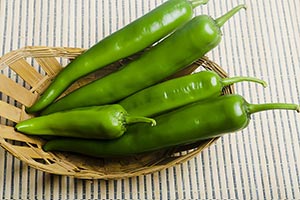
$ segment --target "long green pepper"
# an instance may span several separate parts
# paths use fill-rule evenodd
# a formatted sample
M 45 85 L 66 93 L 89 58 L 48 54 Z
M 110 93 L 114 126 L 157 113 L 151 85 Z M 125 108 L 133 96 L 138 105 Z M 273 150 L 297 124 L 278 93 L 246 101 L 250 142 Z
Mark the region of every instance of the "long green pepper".
M 171 112 L 164 114 L 154 118 L 158 124 L 154 127 L 150 127 L 143 124 L 136 124 L 129 127 L 126 133 L 118 139 L 106 141 L 66 139 L 49 141 L 42 147 L 46 151 L 62 151 L 73 152 L 96 157 L 103 157 L 126 156 L 168 148 L 192 143 L 207 139 L 215 138 L 228 133 L 239 131 L 247 127 L 251 119 L 252 114 L 266 110 L 281 109 L 295 110 L 300 111 L 299 105 L 293 104 L 278 103 L 256 104 L 249 104 L 241 95 L 225 95 L 203 102 L 199 102 L 188 105 Z
M 246 6 L 239 5 L 224 15 L 215 20 L 209 16 L 205 15 L 196 16 L 182 27 L 174 32 L 168 37 L 135 60 L 131 62 L 118 71 L 108 75 L 76 90 L 49 106 L 42 114 L 47 114 L 64 110 L 72 109 L 72 108 L 106 104 L 118 101 L 138 91 L 155 84 L 173 74 L 179 71 L 198 59 L 214 48 L 220 43 L 222 36 L 220 28 L 224 23 L 240 10 Z
M 148 88 L 147 88 L 132 95 L 119 102 L 118 103 L 129 113 L 134 115 L 138 115 L 148 117 L 152 117 L 190 103 L 220 96 L 224 87 L 228 86 L 235 83 L 245 81 L 249 81 L 259 83 L 265 87 L 267 83 L 257 78 L 251 77 L 237 77 L 221 78 L 216 72 L 210 71 L 202 71 L 197 73 L 166 81 Z
M 81 108 L 55 113 L 49 115 L 31 118 L 18 123 L 14 128 L 18 131 L 29 135 L 46 136 L 52 136 L 73 137 L 77 138 L 100 139 L 112 139 L 122 136 L 126 131 L 128 125 L 135 123 L 147 123 L 155 126 L 155 120 L 139 116 L 129 115 L 123 107 L 117 104 L 114 105 L 94 106 L 93 107 Z
M 90 73 L 107 65 L 136 53 L 146 48 L 169 34 L 179 27 L 183 25 L 193 17 L 193 9 L 202 4 L 206 4 L 209 0 L 169 0 L 148 13 L 97 43 L 64 68 L 56 77 L 37 102 L 30 107 L 26 108 L 27 113 L 32 113 L 40 111 L 53 102 L 58 97 L 74 82 L 80 78 Z

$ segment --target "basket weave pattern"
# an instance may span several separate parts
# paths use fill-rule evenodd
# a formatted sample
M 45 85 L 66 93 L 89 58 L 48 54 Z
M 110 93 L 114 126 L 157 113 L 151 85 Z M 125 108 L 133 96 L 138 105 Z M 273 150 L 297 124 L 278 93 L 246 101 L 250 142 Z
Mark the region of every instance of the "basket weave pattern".
M 115 179 L 135 176 L 152 173 L 184 162 L 192 158 L 215 141 L 215 139 L 204 141 L 187 146 L 180 147 L 162 151 L 158 151 L 120 159 L 114 158 L 97 159 L 79 155 L 64 153 L 54 153 L 44 152 L 41 147 L 46 142 L 38 137 L 27 136 L 23 134 L 16 132 L 13 127 L 15 123 L 33 117 L 25 112 L 25 107 L 32 105 L 49 84 L 55 75 L 69 62 L 86 50 L 86 49 L 61 47 L 57 48 L 43 47 L 27 47 L 7 53 L 0 59 L 0 145 L 7 151 L 20 160 L 35 168 L 49 173 L 76 177 L 86 179 Z M 220 66 L 205 57 L 200 59 L 185 69 L 170 78 L 189 74 L 196 70 L 212 70 L 218 73 L 222 77 L 227 77 L 227 75 Z M 65 94 L 95 79 L 110 73 L 114 71 L 130 60 L 134 59 L 134 56 L 126 59 L 119 61 L 96 72 L 74 83 L 65 93 Z M 224 88 L 224 93 L 233 93 L 233 86 Z

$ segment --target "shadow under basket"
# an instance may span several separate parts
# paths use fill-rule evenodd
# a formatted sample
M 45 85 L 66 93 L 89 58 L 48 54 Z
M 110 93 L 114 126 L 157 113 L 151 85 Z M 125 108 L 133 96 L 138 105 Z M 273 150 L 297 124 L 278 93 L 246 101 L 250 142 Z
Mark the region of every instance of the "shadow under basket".
M 46 142 L 42 138 L 29 136 L 19 133 L 14 130 L 14 125 L 20 121 L 33 117 L 25 112 L 25 107 L 32 105 L 46 88 L 59 71 L 73 59 L 85 51 L 86 49 L 61 47 L 56 48 L 33 46 L 11 51 L 0 58 L 0 145 L 11 154 L 23 162 L 34 168 L 51 174 L 64 175 L 84 179 L 117 179 L 143 175 L 159 171 L 187 161 L 215 142 L 218 138 L 203 141 L 189 145 L 122 158 L 95 158 L 68 153 L 50 152 L 43 152 L 42 145 Z M 134 59 L 139 56 L 139 53 L 131 57 L 121 60 L 79 80 L 70 87 L 63 95 L 96 79 L 115 71 L 127 62 Z M 210 70 L 217 72 L 222 77 L 227 77 L 227 75 L 221 67 L 206 57 L 203 57 L 183 70 L 170 78 L 186 75 L 195 71 Z M 233 93 L 233 86 L 225 87 L 223 93 Z

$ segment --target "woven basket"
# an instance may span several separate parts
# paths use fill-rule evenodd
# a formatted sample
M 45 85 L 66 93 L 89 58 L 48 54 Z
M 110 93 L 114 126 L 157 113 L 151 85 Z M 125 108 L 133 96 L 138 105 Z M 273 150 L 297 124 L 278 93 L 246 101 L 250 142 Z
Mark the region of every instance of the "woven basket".
M 46 142 L 38 137 L 32 137 L 16 132 L 13 127 L 19 121 L 33 117 L 25 112 L 25 106 L 32 105 L 49 84 L 55 75 L 69 62 L 86 50 L 79 48 L 60 48 L 38 47 L 26 47 L 21 49 L 10 52 L 0 58 L 0 145 L 7 151 L 20 160 L 37 169 L 53 174 L 64 175 L 85 179 L 114 179 L 125 178 L 152 173 L 184 162 L 194 157 L 205 148 L 211 145 L 217 139 L 212 139 L 189 145 L 162 151 L 158 151 L 120 159 L 112 158 L 99 159 L 78 155 L 66 153 L 54 153 L 44 152 L 41 147 Z M 121 60 L 78 81 L 69 88 L 65 94 L 95 79 L 110 73 L 117 69 L 125 63 L 135 58 L 134 56 L 129 58 Z M 213 70 L 223 77 L 227 77 L 227 74 L 215 63 L 204 57 L 171 78 L 191 73 L 196 70 Z M 233 93 L 233 88 L 231 86 L 224 89 L 223 93 Z

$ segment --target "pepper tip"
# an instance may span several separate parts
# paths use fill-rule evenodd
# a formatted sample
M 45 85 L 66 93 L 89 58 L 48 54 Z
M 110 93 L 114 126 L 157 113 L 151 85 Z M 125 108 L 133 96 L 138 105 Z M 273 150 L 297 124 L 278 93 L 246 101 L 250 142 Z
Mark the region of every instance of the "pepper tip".
M 268 87 L 268 83 L 264 81 L 262 81 L 262 85 L 265 89 L 266 88 Z
M 229 18 L 230 18 L 234 15 L 239 11 L 242 9 L 246 9 L 246 5 L 245 4 L 241 4 L 237 6 L 232 9 L 228 12 L 222 16 L 218 18 L 215 20 L 216 24 L 218 27 L 222 27 L 227 20 L 228 22 Z
M 27 107 L 26 105 L 25 110 L 25 112 L 29 114 L 31 113 L 31 107 Z
M 207 4 L 209 0 L 190 0 L 190 2 L 193 8 L 195 8 L 199 6 L 200 5 L 206 5 Z
M 156 120 L 152 119 L 151 122 L 151 126 L 156 126 L 157 125 Z

